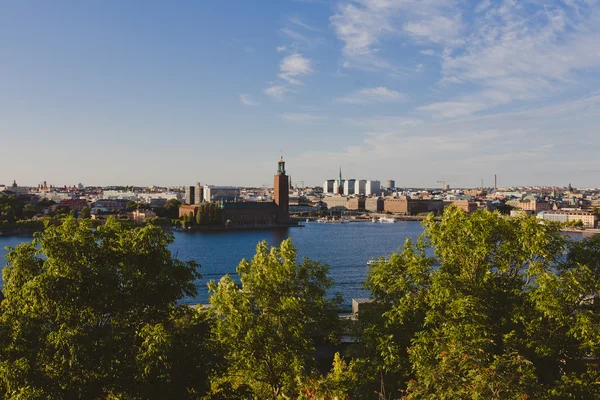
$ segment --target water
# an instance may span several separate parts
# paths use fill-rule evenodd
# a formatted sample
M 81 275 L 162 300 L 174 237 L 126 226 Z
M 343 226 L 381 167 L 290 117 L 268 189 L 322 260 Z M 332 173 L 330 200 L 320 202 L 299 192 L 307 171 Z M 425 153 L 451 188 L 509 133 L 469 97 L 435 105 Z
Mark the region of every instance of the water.
M 374 257 L 386 256 L 401 247 L 407 238 L 416 239 L 422 231 L 420 223 L 412 221 L 402 221 L 394 224 L 384 224 L 367 222 L 326 224 L 311 222 L 302 227 L 277 230 L 252 230 L 206 233 L 194 233 L 174 232 L 175 241 L 171 247 L 172 254 L 182 260 L 193 260 L 201 264 L 202 279 L 197 282 L 198 294 L 197 299 L 186 299 L 186 303 L 208 303 L 208 295 L 206 283 L 211 280 L 219 280 L 221 276 L 229 273 L 237 280 L 236 268 L 242 258 L 251 258 L 255 251 L 256 244 L 264 239 L 274 247 L 290 236 L 298 250 L 299 260 L 305 257 L 330 265 L 330 276 L 336 281 L 333 291 L 341 293 L 344 298 L 344 306 L 349 306 L 352 298 L 366 297 L 370 294 L 360 287 L 368 275 L 367 261 Z M 20 242 L 32 240 L 28 237 L 0 237 L 0 259 L 4 260 L 5 246 L 14 246 Z

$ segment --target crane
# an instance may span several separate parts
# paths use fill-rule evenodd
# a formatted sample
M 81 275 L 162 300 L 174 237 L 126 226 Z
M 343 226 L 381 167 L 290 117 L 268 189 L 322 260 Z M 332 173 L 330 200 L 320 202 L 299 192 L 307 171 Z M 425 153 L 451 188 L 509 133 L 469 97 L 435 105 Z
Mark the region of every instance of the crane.
M 446 181 L 443 177 L 441 180 L 437 181 L 437 183 L 441 183 L 442 185 L 442 190 L 446 190 Z

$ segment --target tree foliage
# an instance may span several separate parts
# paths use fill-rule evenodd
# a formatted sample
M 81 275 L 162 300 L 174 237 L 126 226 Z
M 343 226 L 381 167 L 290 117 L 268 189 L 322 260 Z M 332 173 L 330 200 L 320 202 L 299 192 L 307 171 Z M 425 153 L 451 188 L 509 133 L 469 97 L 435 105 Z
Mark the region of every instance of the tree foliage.
M 366 285 L 372 291 L 375 301 L 374 308 L 360 317 L 361 341 L 354 350 L 357 365 L 362 365 L 359 389 L 365 399 L 375 389 L 385 398 L 434 399 L 463 399 L 596 398 L 600 395 L 599 372 L 596 361 L 600 358 L 600 313 L 597 295 L 600 291 L 599 240 L 570 243 L 560 234 L 558 225 L 541 223 L 534 218 L 506 218 L 497 213 L 479 212 L 469 215 L 453 207 L 447 209 L 441 222 L 437 223 L 430 217 L 424 223 L 427 230 L 417 244 L 407 242 L 403 251 L 392 256 L 389 262 L 376 265 L 372 270 Z
M 212 295 L 210 299 L 216 317 L 215 334 L 226 352 L 227 372 L 222 379 L 234 388 L 244 384 L 250 387 L 256 398 L 298 398 L 304 379 L 316 375 L 314 355 L 315 341 L 333 334 L 339 298 L 328 299 L 326 293 L 333 283 L 328 276 L 328 267 L 317 262 L 306 259 L 297 264 L 297 251 L 288 238 L 278 247 L 270 248 L 266 242 L 259 243 L 252 261 L 243 260 L 236 269 L 242 284 L 236 283 L 229 275 L 222 277 L 218 284 L 212 280 L 209 286 Z
M 51 399 L 100 399 L 115 398 L 126 399 L 199 398 L 206 389 L 213 358 L 208 316 L 187 306 L 177 305 L 182 298 L 195 296 L 196 288 L 193 281 L 199 277 L 198 264 L 173 259 L 167 247 L 173 240 L 172 235 L 155 226 L 132 229 L 113 220 L 93 231 L 89 220 L 68 219 L 60 226 L 49 226 L 30 243 L 21 244 L 10 250 L 3 275 L 5 299 L 0 304 L 0 392 L 4 398 Z

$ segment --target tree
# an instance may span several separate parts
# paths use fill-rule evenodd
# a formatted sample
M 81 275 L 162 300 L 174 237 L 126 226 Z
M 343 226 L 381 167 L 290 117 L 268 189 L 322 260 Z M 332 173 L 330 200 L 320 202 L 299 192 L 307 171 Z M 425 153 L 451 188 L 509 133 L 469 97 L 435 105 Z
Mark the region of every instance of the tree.
M 304 377 L 315 376 L 315 362 L 314 358 L 315 340 L 333 335 L 337 320 L 336 311 L 340 298 L 328 299 L 326 293 L 333 283 L 328 276 L 328 266 L 306 259 L 298 265 L 296 249 L 288 238 L 278 247 L 270 248 L 265 241 L 258 244 L 255 255 L 251 261 L 242 260 L 237 269 L 241 284 L 236 283 L 228 274 L 217 283 L 211 280 L 208 287 L 211 292 L 210 302 L 216 318 L 215 333 L 226 354 L 227 370 L 221 382 L 228 382 L 234 389 L 245 384 L 251 388 L 256 398 L 297 398 Z
M 5 298 L 0 304 L 0 392 L 3 398 L 45 399 L 50 398 L 123 399 L 199 398 L 208 386 L 208 374 L 213 366 L 211 353 L 215 347 L 211 340 L 208 318 L 203 312 L 178 303 L 182 298 L 196 295 L 194 280 L 200 277 L 197 263 L 173 259 L 167 246 L 173 241 L 173 235 L 153 225 L 132 229 L 111 219 L 95 231 L 91 230 L 91 221 L 66 218 L 61 226 L 49 226 L 30 243 L 21 244 L 9 251 L 7 267 L 3 271 Z
M 125 209 L 130 210 L 134 210 L 138 208 L 138 203 L 137 203 L 134 201 L 128 201 L 126 205 Z
M 89 219 L 91 216 L 91 210 L 89 206 L 84 206 L 86 207 L 83 207 L 80 214 L 80 218 L 85 219 Z
M 597 259 L 600 254 L 600 241 L 572 244 L 561 235 L 559 224 L 541 224 L 534 218 L 506 218 L 497 213 L 482 211 L 469 215 L 453 206 L 445 211 L 442 222 L 435 222 L 431 216 L 426 220 L 424 236 L 415 244 L 408 241 L 402 253 L 393 255 L 389 262 L 376 265 L 372 270 L 366 285 L 374 295 L 373 309 L 360 316 L 361 343 L 353 350 L 356 358 L 360 394 L 376 391 L 386 398 L 433 399 L 451 399 L 598 398 L 600 370 L 594 361 L 600 359 L 600 308 L 595 293 L 600 293 L 600 272 Z

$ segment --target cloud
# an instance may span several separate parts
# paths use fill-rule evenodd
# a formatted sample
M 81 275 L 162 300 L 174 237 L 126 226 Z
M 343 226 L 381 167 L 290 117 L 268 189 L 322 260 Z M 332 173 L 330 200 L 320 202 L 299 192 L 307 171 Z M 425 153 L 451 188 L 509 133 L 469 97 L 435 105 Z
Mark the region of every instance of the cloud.
M 281 52 L 285 52 L 287 50 L 286 46 L 277 46 L 276 48 L 276 52 L 281 53 Z
M 279 77 L 295 85 L 299 85 L 303 83 L 297 77 L 305 76 L 313 72 L 312 64 L 310 59 L 304 57 L 298 53 L 294 53 L 285 57 L 280 64 L 280 70 Z
M 472 32 L 459 51 L 446 52 L 442 59 L 442 84 L 461 84 L 476 85 L 476 89 L 467 97 L 480 105 L 471 107 L 475 112 L 517 101 L 529 101 L 557 94 L 577 86 L 579 79 L 578 73 L 593 68 L 600 68 L 600 53 L 596 44 L 600 41 L 600 14 L 592 5 L 593 1 L 578 2 L 577 10 L 560 5 L 560 3 L 526 7 L 520 2 L 482 2 L 476 11 L 480 13 L 478 20 L 472 27 Z M 429 107 L 442 109 L 441 104 L 436 104 Z
M 292 17 L 294 18 L 289 18 L 289 22 L 290 22 L 295 25 L 300 27 L 311 32 L 319 33 L 322 31 L 321 30 L 311 25 L 306 23 L 299 18 L 297 17 Z
M 317 123 L 325 119 L 324 117 L 306 113 L 291 113 L 287 112 L 280 115 L 281 118 L 285 120 L 298 123 L 313 124 Z
M 377 87 L 373 88 L 366 88 L 358 90 L 347 96 L 339 98 L 337 101 L 348 104 L 369 104 L 387 102 L 393 102 L 406 100 L 407 96 L 403 94 L 385 87 Z
M 260 104 L 259 102 L 254 100 L 249 94 L 240 94 L 239 97 L 241 103 L 247 106 L 259 106 Z
M 391 63 L 380 55 L 381 49 L 384 41 L 396 38 L 411 38 L 422 43 L 433 43 L 448 46 L 453 46 L 460 43 L 460 35 L 462 28 L 462 15 L 458 7 L 459 1 L 451 0 L 446 1 L 436 0 L 406 0 L 402 1 L 384 0 L 347 0 L 339 3 L 335 15 L 330 17 L 330 21 L 339 40 L 345 43 L 342 52 L 347 67 L 353 67 L 365 69 L 388 69 L 393 67 Z
M 287 87 L 284 85 L 273 85 L 264 89 L 263 92 L 274 99 L 279 101 L 283 100 L 285 96 L 288 91 Z
M 435 55 L 435 51 L 432 49 L 424 49 L 426 50 L 421 50 L 420 53 L 424 55 L 432 56 Z
M 496 172 L 504 185 L 531 184 L 545 185 L 557 184 L 578 177 L 587 184 L 592 184 L 590 179 L 581 175 L 581 170 L 600 172 L 600 161 L 595 155 L 600 149 L 597 139 L 597 127 L 600 122 L 600 95 L 593 95 L 574 101 L 565 101 L 550 105 L 475 117 L 465 116 L 450 120 L 430 121 L 413 120 L 394 116 L 345 119 L 342 131 L 347 132 L 359 131 L 361 136 L 346 135 L 347 146 L 339 150 L 335 148 L 308 151 L 293 160 L 295 167 L 320 177 L 319 171 L 335 170 L 338 164 L 351 165 L 354 171 L 368 171 L 368 179 L 396 179 L 402 185 L 422 187 L 434 187 L 441 176 L 454 181 L 460 186 L 477 186 L 483 177 L 489 183 Z M 398 168 L 398 161 L 406 166 L 419 165 L 418 171 L 413 168 Z M 577 160 L 587 160 L 584 166 Z M 394 176 L 390 176 L 390 171 L 394 171 Z

